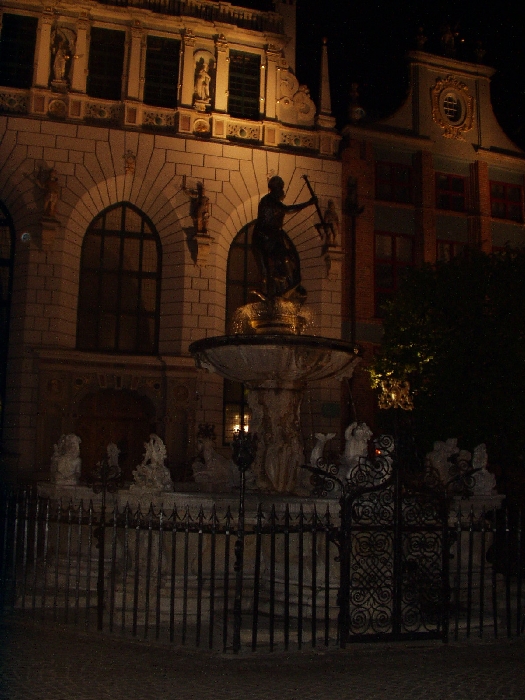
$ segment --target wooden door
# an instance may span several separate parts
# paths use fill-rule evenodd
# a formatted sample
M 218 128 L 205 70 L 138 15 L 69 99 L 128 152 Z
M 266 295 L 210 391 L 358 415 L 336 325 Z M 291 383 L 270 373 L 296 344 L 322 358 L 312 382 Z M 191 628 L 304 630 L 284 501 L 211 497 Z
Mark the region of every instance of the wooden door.
M 144 452 L 144 443 L 148 441 L 150 433 L 155 432 L 153 405 L 146 399 L 131 391 L 102 390 L 84 398 L 79 407 L 76 431 L 81 440 L 82 478 L 88 477 L 97 463 L 105 456 L 108 443 L 113 442 L 120 448 L 119 462 L 125 481 L 133 481 L 133 471 L 142 460 Z

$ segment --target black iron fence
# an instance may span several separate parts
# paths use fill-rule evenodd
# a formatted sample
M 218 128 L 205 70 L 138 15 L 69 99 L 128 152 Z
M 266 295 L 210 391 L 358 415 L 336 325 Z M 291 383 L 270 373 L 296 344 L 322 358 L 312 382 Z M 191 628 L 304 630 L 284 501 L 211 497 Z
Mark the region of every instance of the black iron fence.
M 220 650 L 269 649 L 344 644 L 354 641 L 429 636 L 440 639 L 519 635 L 523 632 L 522 587 L 524 560 L 521 515 L 505 511 L 457 512 L 440 522 L 430 501 L 418 497 L 418 506 L 403 489 L 404 506 L 391 487 L 356 497 L 344 518 L 344 502 L 326 506 L 319 513 L 314 506 L 276 505 L 247 512 L 243 523 L 229 508 L 204 510 L 150 508 L 146 510 L 115 506 L 107 509 L 100 503 L 62 505 L 28 492 L 2 494 L 0 546 L 0 605 L 4 613 L 23 614 L 36 620 L 68 623 L 95 629 Z M 384 523 L 371 514 L 379 508 L 385 517 Z

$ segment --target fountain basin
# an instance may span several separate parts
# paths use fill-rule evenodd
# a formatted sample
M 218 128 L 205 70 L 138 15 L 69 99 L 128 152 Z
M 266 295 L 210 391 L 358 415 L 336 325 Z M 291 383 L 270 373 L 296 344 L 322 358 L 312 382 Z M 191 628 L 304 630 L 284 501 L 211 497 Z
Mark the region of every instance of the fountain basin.
M 299 468 L 305 463 L 300 426 L 300 411 L 303 392 L 307 382 L 332 378 L 351 377 L 354 369 L 360 359 L 358 350 L 353 344 L 344 341 L 316 336 L 292 335 L 281 333 L 219 336 L 203 339 L 192 343 L 189 349 L 198 366 L 228 379 L 244 383 L 250 389 L 248 400 L 251 414 L 250 429 L 258 438 L 256 457 L 252 469 L 257 486 L 262 492 L 285 493 L 304 496 L 309 493 L 305 472 Z
M 341 378 L 351 376 L 356 365 L 360 359 L 358 349 L 351 343 L 345 341 L 315 336 L 274 334 L 262 335 L 238 335 L 218 336 L 200 340 L 191 344 L 189 350 L 194 357 L 197 365 L 228 379 L 241 382 L 252 388 L 285 389 L 302 389 L 307 382 L 325 379 L 332 377 Z

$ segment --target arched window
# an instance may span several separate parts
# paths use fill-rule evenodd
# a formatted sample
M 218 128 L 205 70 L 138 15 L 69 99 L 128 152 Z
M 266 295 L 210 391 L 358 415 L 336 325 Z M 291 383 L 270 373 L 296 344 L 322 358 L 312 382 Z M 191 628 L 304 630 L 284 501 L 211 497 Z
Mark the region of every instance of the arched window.
M 252 222 L 241 229 L 231 244 L 228 256 L 227 269 L 226 314 L 226 324 L 228 329 L 235 310 L 241 306 L 257 300 L 253 292 L 263 291 L 261 277 L 252 249 L 252 235 L 255 222 Z
M 263 287 L 259 270 L 252 249 L 252 237 L 254 222 L 245 226 L 237 235 L 230 246 L 227 267 L 226 310 L 226 327 L 229 328 L 235 310 L 243 305 L 257 300 L 253 292 L 262 291 Z M 234 431 L 239 429 L 242 421 L 246 428 L 249 424 L 249 410 L 247 404 L 247 391 L 243 384 L 225 379 L 223 398 L 223 424 L 224 428 L 223 441 L 226 445 L 231 442 Z
M 8 348 L 9 323 L 12 287 L 15 235 L 14 227 L 10 216 L 5 206 L 0 201 L 0 445 L 1 441 L 5 401 L 6 379 L 6 371 Z
M 158 341 L 161 269 L 161 249 L 159 237 L 151 221 L 131 203 L 120 203 L 105 210 L 95 218 L 87 230 L 82 247 L 80 273 L 77 330 L 77 349 L 84 350 L 144 354 L 157 353 Z

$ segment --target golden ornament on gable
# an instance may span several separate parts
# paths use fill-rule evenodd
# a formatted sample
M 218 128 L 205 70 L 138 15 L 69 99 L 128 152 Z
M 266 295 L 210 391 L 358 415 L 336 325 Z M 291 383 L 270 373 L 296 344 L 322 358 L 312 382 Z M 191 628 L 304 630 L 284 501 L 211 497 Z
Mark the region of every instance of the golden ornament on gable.
M 452 76 L 448 76 L 444 79 L 437 79 L 435 86 L 431 89 L 432 117 L 435 123 L 442 128 L 444 137 L 464 140 L 464 134 L 473 128 L 474 112 L 473 108 L 474 98 L 469 92 L 468 87 L 465 83 L 459 81 Z

